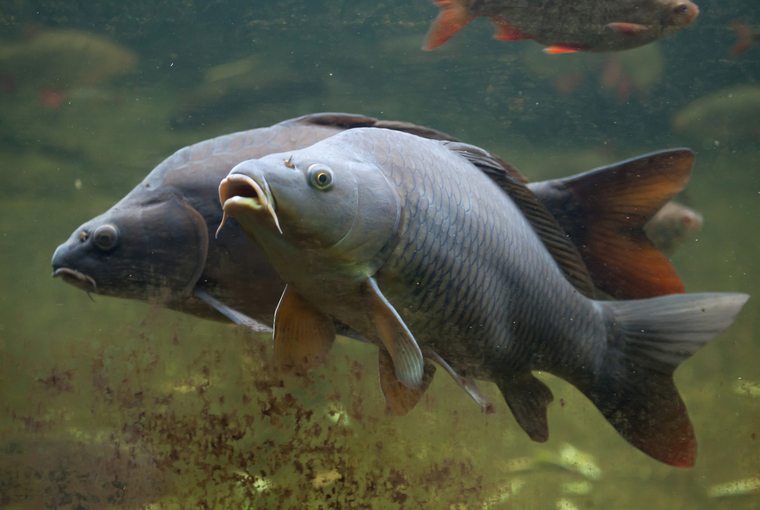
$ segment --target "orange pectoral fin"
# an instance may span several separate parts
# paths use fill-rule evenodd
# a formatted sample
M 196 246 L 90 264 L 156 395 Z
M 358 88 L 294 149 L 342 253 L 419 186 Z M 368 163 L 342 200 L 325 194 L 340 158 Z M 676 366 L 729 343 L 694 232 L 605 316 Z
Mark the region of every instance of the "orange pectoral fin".
M 618 22 L 614 22 L 606 25 L 608 27 L 618 32 L 628 35 L 635 36 L 640 35 L 646 32 L 650 31 L 650 27 L 644 25 L 632 23 Z
M 519 30 L 513 26 L 502 17 L 500 16 L 495 16 L 490 18 L 491 21 L 497 29 L 497 33 L 494 37 L 495 39 L 505 41 L 516 41 L 533 39 L 533 37 Z
M 463 0 L 435 0 L 434 3 L 439 6 L 441 10 L 435 22 L 428 32 L 422 50 L 429 51 L 444 44 L 455 34 L 475 18 L 468 14 Z
M 335 338 L 335 327 L 332 319 L 316 310 L 288 285 L 282 296 L 275 313 L 274 336 L 274 348 L 275 360 L 280 370 L 291 375 L 301 376 L 317 368 L 323 364 L 331 348 Z
M 425 361 L 422 383 L 418 388 L 410 389 L 399 381 L 396 376 L 392 357 L 386 349 L 380 348 L 379 352 L 378 363 L 381 389 L 386 401 L 386 408 L 388 413 L 398 416 L 404 416 L 414 408 L 422 397 L 432 381 L 436 368 L 431 362 Z

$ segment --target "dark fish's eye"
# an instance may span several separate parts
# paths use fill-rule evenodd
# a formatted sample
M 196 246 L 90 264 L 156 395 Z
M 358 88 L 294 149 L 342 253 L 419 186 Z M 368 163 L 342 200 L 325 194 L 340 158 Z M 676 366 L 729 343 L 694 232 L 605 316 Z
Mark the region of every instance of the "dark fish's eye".
M 108 224 L 104 224 L 96 229 L 93 234 L 93 243 L 99 248 L 105 251 L 110 251 L 117 245 L 119 233 L 115 226 Z
M 680 4 L 674 8 L 674 13 L 678 15 L 686 14 L 688 11 L 688 6 L 685 4 Z
M 316 188 L 320 190 L 326 190 L 331 186 L 333 179 L 333 175 L 330 168 L 321 164 L 312 164 L 308 170 L 308 177 L 311 184 Z

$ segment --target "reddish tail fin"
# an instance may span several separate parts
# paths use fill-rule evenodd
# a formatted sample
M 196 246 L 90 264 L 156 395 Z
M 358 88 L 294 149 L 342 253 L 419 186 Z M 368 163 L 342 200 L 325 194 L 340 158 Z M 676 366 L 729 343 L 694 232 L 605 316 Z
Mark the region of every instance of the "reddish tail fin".
M 422 49 L 426 51 L 429 51 L 447 42 L 455 34 L 475 18 L 468 14 L 463 0 L 432 0 L 441 10 L 438 17 L 429 31 Z
M 684 292 L 683 284 L 668 260 L 654 245 L 644 233 L 643 227 L 671 197 L 683 189 L 689 179 L 695 153 L 688 149 L 677 149 L 650 154 L 597 169 L 566 179 L 530 184 L 530 188 L 552 213 L 580 251 L 594 283 L 599 289 L 618 299 L 637 299 Z

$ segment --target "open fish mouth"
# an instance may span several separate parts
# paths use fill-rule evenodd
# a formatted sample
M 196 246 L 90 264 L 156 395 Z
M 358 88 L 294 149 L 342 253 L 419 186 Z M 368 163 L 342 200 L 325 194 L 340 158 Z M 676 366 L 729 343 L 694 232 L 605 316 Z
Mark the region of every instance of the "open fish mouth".
M 97 286 L 95 281 L 92 277 L 70 268 L 62 267 L 56 269 L 52 274 L 53 277 L 61 277 L 66 282 L 87 292 L 92 292 L 97 293 Z
M 265 210 L 271 215 L 278 230 L 282 234 L 278 218 L 273 206 L 274 200 L 266 185 L 263 187 L 252 178 L 242 174 L 232 174 L 221 181 L 219 188 L 219 195 L 224 211 L 224 216 L 216 233 L 217 237 L 228 216 L 228 211 L 236 208 L 241 209 L 251 209 L 256 211 Z

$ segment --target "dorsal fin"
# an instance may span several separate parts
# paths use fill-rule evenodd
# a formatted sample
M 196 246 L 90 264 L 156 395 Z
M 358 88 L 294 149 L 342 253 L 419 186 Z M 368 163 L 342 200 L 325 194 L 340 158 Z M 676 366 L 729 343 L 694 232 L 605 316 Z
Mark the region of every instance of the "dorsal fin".
M 596 286 L 616 299 L 639 299 L 684 292 L 683 284 L 666 256 L 659 251 L 646 235 L 643 228 L 665 203 L 684 188 L 689 179 L 695 156 L 691 149 L 672 149 L 644 155 L 563 179 L 530 184 L 530 188 L 545 205 L 579 249 Z
M 512 171 L 523 177 L 510 165 L 504 164 L 480 148 L 467 144 L 451 142 L 443 142 L 448 149 L 466 159 L 480 169 L 510 196 L 529 222 L 570 283 L 585 296 L 592 297 L 594 293 L 594 285 L 579 251 L 550 212 L 528 187 L 515 176 Z
M 338 113 L 331 113 L 317 113 L 299 117 L 296 121 L 300 123 L 304 123 L 313 125 L 332 126 L 345 129 L 367 127 L 382 128 L 409 133 L 426 139 L 458 142 L 459 140 L 441 131 L 407 122 L 379 120 L 374 118 L 356 114 Z

